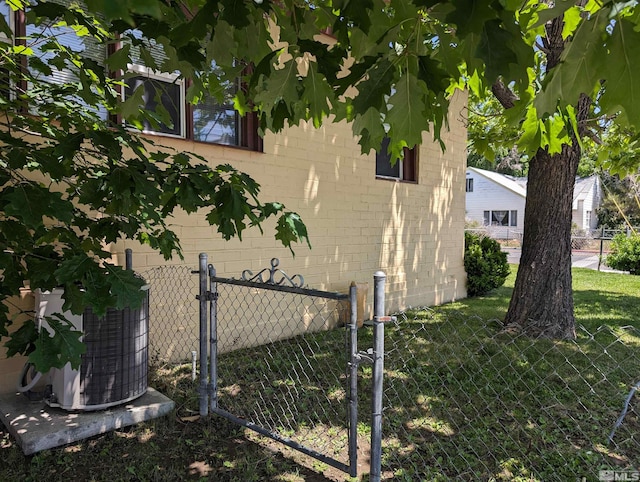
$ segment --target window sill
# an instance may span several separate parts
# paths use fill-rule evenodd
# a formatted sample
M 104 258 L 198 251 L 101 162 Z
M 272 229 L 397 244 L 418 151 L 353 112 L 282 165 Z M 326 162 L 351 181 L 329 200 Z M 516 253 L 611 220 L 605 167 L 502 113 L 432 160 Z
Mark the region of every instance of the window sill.
M 416 181 L 409 180 L 405 180 L 393 177 L 377 175 L 375 176 L 376 180 L 390 181 L 395 182 L 407 184 L 418 184 L 418 182 Z

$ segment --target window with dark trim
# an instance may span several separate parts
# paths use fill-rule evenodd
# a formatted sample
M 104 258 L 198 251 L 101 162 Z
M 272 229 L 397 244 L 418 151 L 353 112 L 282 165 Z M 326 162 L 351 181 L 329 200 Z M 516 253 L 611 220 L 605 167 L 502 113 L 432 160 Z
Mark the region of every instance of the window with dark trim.
M 183 82 L 175 76 L 157 75 L 143 67 L 131 66 L 130 69 L 137 74 L 125 77 L 124 99 L 134 95 L 139 95 L 146 110 L 157 113 L 159 117 L 153 122 L 148 119 L 141 119 L 143 132 L 168 135 L 179 137 L 185 137 L 185 117 L 184 113 L 185 105 Z
M 466 181 L 466 193 L 473 192 L 474 181 L 473 178 L 467 178 Z
M 131 52 L 133 64 L 129 66 L 130 72 L 141 73 L 132 77 L 128 73 L 127 88 L 124 93 L 124 97 L 134 94 L 137 88 L 145 89 L 141 92 L 146 109 L 153 111 L 158 107 L 166 119 L 170 119 L 171 123 L 161 122 L 144 122 L 144 132 L 190 139 L 198 142 L 243 147 L 251 150 L 262 151 L 262 140 L 258 134 L 257 114 L 249 113 L 242 118 L 233 107 L 233 99 L 241 85 L 233 82 L 223 86 L 222 102 L 211 95 L 206 96 L 197 104 L 188 104 L 185 99 L 186 86 L 190 82 L 179 79 L 176 74 L 159 73 L 145 67 L 139 47 L 132 45 Z M 130 32 L 145 45 L 154 63 L 161 64 L 165 58 L 162 46 L 152 41 L 146 41 L 135 29 Z
M 487 210 L 483 212 L 484 221 L 484 225 L 489 226 L 506 226 L 517 227 L 517 210 Z
M 404 149 L 404 159 L 397 159 L 393 166 L 391 163 L 391 155 L 388 151 L 390 139 L 386 136 L 382 142 L 380 151 L 376 153 L 376 177 L 382 178 L 395 179 L 410 182 L 417 182 L 418 178 L 417 168 L 418 164 L 417 154 L 418 150 L 417 146 L 411 149 L 407 148 Z
M 213 97 L 205 97 L 198 105 L 191 105 L 186 102 L 186 86 L 188 82 L 174 74 L 157 72 L 145 66 L 138 49 L 134 47 L 131 51 L 133 64 L 129 65 L 129 71 L 124 79 L 125 86 L 122 93 L 123 99 L 132 95 L 139 89 L 143 90 L 136 95 L 141 95 L 143 106 L 150 111 L 159 110 L 155 123 L 147 119 L 142 121 L 143 132 L 189 139 L 200 142 L 241 147 L 256 151 L 263 151 L 263 142 L 258 133 L 258 119 L 256 113 L 249 113 L 242 118 L 233 108 L 233 98 L 239 86 L 230 86 L 223 102 L 219 102 Z M 13 13 L 5 0 L 0 0 L 0 13 L 14 30 L 16 42 L 24 43 L 27 36 L 39 34 L 44 29 L 50 29 L 60 42 L 103 65 L 106 55 L 113 54 L 118 47 L 111 44 L 108 49 L 94 41 L 89 37 L 78 37 L 70 27 L 26 24 L 23 12 Z M 47 80 L 60 83 L 74 81 L 74 75 L 66 70 L 54 70 Z M 159 65 L 165 55 L 160 46 L 149 42 L 151 55 Z M 0 68 L 0 94 L 8 93 L 9 87 L 3 80 L 2 70 Z M 42 58 L 53 55 L 43 51 L 37 56 Z M 31 67 L 25 64 L 25 68 L 29 68 L 34 75 L 42 75 Z M 99 115 L 106 119 L 106 110 L 100 110 Z M 67 4 L 70 0 L 54 0 L 58 3 Z M 25 84 L 22 89 L 29 88 Z

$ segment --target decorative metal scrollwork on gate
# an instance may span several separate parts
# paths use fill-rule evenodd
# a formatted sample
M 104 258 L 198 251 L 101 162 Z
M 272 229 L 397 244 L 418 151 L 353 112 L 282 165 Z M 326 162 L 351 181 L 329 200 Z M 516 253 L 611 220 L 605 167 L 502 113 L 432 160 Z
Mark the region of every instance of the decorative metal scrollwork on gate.
M 246 281 L 264 283 L 266 284 L 282 286 L 288 283 L 291 287 L 302 288 L 304 284 L 304 278 L 299 274 L 291 276 L 287 275 L 283 270 L 278 269 L 280 262 L 278 258 L 272 258 L 270 262 L 271 266 L 270 268 L 265 268 L 258 273 L 254 275 L 252 271 L 247 269 L 242 272 L 241 280 Z M 277 274 L 281 278 L 277 280 L 276 279 Z M 265 278 L 268 272 L 268 279 Z

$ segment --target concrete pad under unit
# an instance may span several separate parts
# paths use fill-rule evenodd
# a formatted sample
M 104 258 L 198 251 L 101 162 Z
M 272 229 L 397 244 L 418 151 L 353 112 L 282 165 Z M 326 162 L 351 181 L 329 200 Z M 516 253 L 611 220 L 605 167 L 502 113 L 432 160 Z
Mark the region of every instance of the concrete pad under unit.
M 148 388 L 147 392 L 140 397 L 123 405 L 99 411 L 77 412 L 68 412 L 58 408 L 51 408 L 43 402 L 31 402 L 25 396 L 17 394 L 0 395 L 0 420 L 7 428 L 25 454 L 29 455 L 44 450 L 61 446 L 114 430 L 166 415 L 174 409 L 174 402 L 154 389 Z

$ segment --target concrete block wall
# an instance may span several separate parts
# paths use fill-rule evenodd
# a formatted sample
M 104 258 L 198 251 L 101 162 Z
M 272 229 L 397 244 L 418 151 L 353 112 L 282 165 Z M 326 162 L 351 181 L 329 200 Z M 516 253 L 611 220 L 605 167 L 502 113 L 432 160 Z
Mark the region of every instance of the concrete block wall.
M 238 277 L 245 268 L 256 272 L 269 266 L 270 258 L 280 258 L 280 268 L 291 274 L 301 273 L 309 287 L 346 292 L 351 281 L 371 281 L 373 273 L 380 269 L 387 273 L 387 306 L 390 311 L 410 306 L 439 304 L 465 296 L 465 274 L 463 264 L 463 240 L 465 204 L 466 131 L 459 116 L 467 97 L 461 93 L 453 99 L 449 131 L 442 133 L 447 147 L 445 152 L 425 134 L 419 153 L 419 179 L 417 184 L 375 178 L 375 154 L 363 155 L 347 123 L 328 124 L 318 130 L 306 123 L 265 138 L 263 154 L 232 148 L 167 139 L 166 143 L 180 150 L 191 151 L 203 156 L 214 165 L 227 162 L 252 176 L 261 186 L 260 198 L 264 201 L 279 201 L 300 214 L 308 227 L 312 248 L 302 244 L 294 246 L 295 257 L 273 238 L 275 222 L 265 223 L 263 236 L 257 228 L 245 231 L 242 242 L 236 239 L 224 242 L 213 227 L 207 225 L 204 214 L 178 215 L 169 221 L 181 239 L 185 260 L 174 259 L 168 262 L 149 249 L 132 242 L 122 242 L 112 248 L 117 262 L 123 263 L 125 247 L 134 250 L 134 267 L 139 270 L 161 265 L 185 263 L 196 267 L 199 252 L 206 252 L 220 276 Z
M 115 262 L 124 265 L 124 249 L 132 248 L 134 269 L 141 272 L 162 265 L 187 265 L 197 269 L 199 253 L 206 252 L 218 275 L 224 277 L 239 277 L 245 268 L 255 273 L 269 266 L 272 257 L 280 258 L 280 267 L 290 275 L 301 274 L 309 287 L 332 291 L 347 292 L 351 281 L 370 283 L 365 316 L 371 315 L 373 273 L 382 269 L 387 275 L 387 310 L 391 312 L 409 307 L 440 304 L 466 296 L 465 282 L 466 276 L 463 265 L 465 201 L 466 133 L 460 114 L 466 105 L 466 95 L 458 92 L 452 101 L 448 131 L 443 130 L 443 139 L 447 147 L 444 153 L 427 132 L 424 136 L 418 159 L 419 178 L 417 183 L 405 183 L 375 178 L 375 152 L 363 156 L 349 125 L 345 123 L 327 124 L 319 129 L 305 123 L 265 137 L 263 153 L 155 136 L 154 141 L 181 151 L 189 151 L 203 156 L 212 166 L 228 163 L 252 176 L 261 186 L 260 200 L 283 202 L 288 209 L 299 213 L 307 226 L 312 247 L 294 245 L 295 256 L 274 239 L 275 220 L 265 223 L 263 236 L 256 228 L 245 231 L 242 241 L 234 239 L 227 242 L 206 222 L 205 213 L 191 214 L 177 213 L 169 222 L 180 238 L 185 259 L 165 260 L 147 247 L 128 241 L 111 246 Z M 0 352 L 0 393 L 13 390 L 16 362 L 3 360 Z

